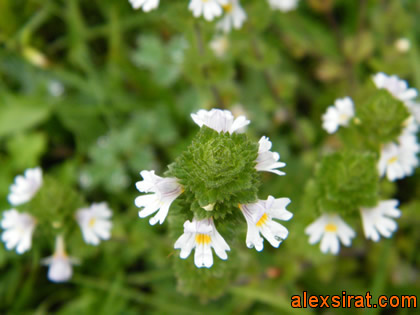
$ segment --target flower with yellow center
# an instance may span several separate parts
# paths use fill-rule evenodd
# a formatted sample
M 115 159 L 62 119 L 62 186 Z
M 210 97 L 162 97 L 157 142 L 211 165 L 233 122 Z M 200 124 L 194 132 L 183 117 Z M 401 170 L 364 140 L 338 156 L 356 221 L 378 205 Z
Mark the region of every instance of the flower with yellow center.
M 200 17 L 202 14 L 207 21 L 211 21 L 216 17 L 220 16 L 221 15 L 223 11 L 222 6 L 228 4 L 228 0 L 191 0 L 188 6 L 189 10 L 193 12 L 194 17 Z
M 331 252 L 333 254 L 338 254 L 340 247 L 340 240 L 343 245 L 347 246 L 351 246 L 351 240 L 355 237 L 355 233 L 353 229 L 343 221 L 339 215 L 333 214 L 324 214 L 305 229 L 305 233 L 309 236 L 309 243 L 314 244 L 321 241 L 320 248 L 323 253 Z
M 239 207 L 243 214 L 247 222 L 248 227 L 246 239 L 247 248 L 254 248 L 258 251 L 263 250 L 263 237 L 274 247 L 278 248 L 282 241 L 286 239 L 288 235 L 288 230 L 281 224 L 272 219 L 276 219 L 286 221 L 290 220 L 294 215 L 285 208 L 290 202 L 290 198 L 280 198 L 276 199 L 270 195 L 267 200 L 260 200 L 255 203 L 239 205 Z
M 327 108 L 326 113 L 322 117 L 323 122 L 322 126 L 327 132 L 331 134 L 336 132 L 340 126 L 348 126 L 351 120 L 355 114 L 353 101 L 349 96 L 344 98 L 335 100 L 334 105 Z
M 4 230 L 1 237 L 2 240 L 5 244 L 8 250 L 15 248 L 17 253 L 21 254 L 30 249 L 31 248 L 33 231 L 34 231 L 36 225 L 36 221 L 34 217 L 27 213 L 21 213 L 14 209 L 4 211 L 3 218 L 0 223 L 1 226 Z
M 378 169 L 380 176 L 384 176 L 385 174 L 390 181 L 394 181 L 401 178 L 405 177 L 404 167 L 403 166 L 400 159 L 401 155 L 400 147 L 395 143 L 389 143 L 382 148 L 378 165 Z
M 76 219 L 82 231 L 83 237 L 86 243 L 94 245 L 98 245 L 101 239 L 103 240 L 107 240 L 111 237 L 111 233 L 112 223 L 110 220 L 112 213 L 107 204 L 103 202 L 104 203 L 94 203 L 88 208 L 82 208 L 77 211 L 76 215 Z
M 184 233 L 179 237 L 174 246 L 175 249 L 181 249 L 180 256 L 182 259 L 186 259 L 190 254 L 193 249 L 195 249 L 194 261 L 196 266 L 200 268 L 204 267 L 209 268 L 213 265 L 213 258 L 211 249 L 212 247 L 218 257 L 224 260 L 228 258 L 226 251 L 230 251 L 230 247 L 216 229 L 212 218 L 208 219 L 200 220 L 193 219 L 192 222 L 188 221 L 184 222 Z
M 239 0 L 231 0 L 225 5 L 223 5 L 224 16 L 217 25 L 216 28 L 226 33 L 231 32 L 232 28 L 236 29 L 240 29 L 247 18 L 246 12 L 245 11 L 240 4 Z

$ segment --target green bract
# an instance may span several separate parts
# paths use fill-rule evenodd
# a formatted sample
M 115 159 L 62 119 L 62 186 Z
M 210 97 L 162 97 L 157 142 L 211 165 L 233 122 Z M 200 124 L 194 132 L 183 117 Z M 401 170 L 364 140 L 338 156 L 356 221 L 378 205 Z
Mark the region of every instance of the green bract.
M 361 206 L 373 206 L 377 204 L 378 182 L 378 176 L 376 168 L 376 159 L 375 154 L 371 153 L 349 152 L 338 152 L 323 158 L 316 171 L 315 177 L 314 181 L 308 185 L 308 192 L 315 200 L 316 209 L 319 213 L 330 212 L 342 214 L 346 214 L 358 211 Z
M 203 126 L 186 151 L 181 154 L 170 166 L 166 176 L 177 178 L 184 187 L 184 192 L 181 196 L 188 202 L 184 204 L 191 205 L 189 210 L 193 211 L 196 218 L 201 219 L 211 217 L 218 219 L 234 213 L 239 213 L 238 205 L 256 201 L 260 178 L 255 167 L 258 154 L 258 147 L 257 143 L 252 142 L 243 134 L 220 133 L 207 127 Z
M 404 104 L 400 101 L 396 99 L 386 90 L 375 90 L 375 93 L 359 104 L 361 105 L 357 107 L 357 112 L 356 114 L 362 124 L 355 126 L 365 139 L 372 144 L 386 143 L 394 140 L 401 134 L 405 120 L 410 116 Z

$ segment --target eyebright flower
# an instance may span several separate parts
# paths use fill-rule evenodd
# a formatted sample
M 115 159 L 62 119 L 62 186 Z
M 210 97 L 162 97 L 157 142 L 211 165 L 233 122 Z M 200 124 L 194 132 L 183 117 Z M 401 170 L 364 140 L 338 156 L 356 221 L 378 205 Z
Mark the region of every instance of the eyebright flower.
M 110 231 L 112 227 L 112 223 L 110 219 L 112 215 L 112 211 L 105 202 L 100 203 L 94 203 L 88 208 L 82 208 L 77 211 L 76 216 L 77 221 L 82 231 L 83 237 L 86 243 L 94 245 L 98 245 L 101 239 L 104 240 L 108 240 L 111 236 Z
M 338 254 L 340 247 L 340 240 L 343 245 L 347 246 L 351 246 L 351 240 L 355 237 L 355 233 L 353 229 L 343 221 L 339 215 L 333 214 L 324 214 L 311 224 L 305 229 L 305 234 L 310 235 L 309 242 L 311 244 L 315 244 L 321 240 L 320 248 L 323 253 L 327 253 L 330 252 L 335 255 Z
M 381 235 L 387 238 L 391 237 L 393 232 L 397 231 L 398 225 L 393 219 L 401 217 L 401 211 L 397 208 L 399 201 L 394 199 L 390 199 L 392 200 L 381 201 L 376 207 L 372 208 L 363 208 L 360 210 L 361 212 L 363 227 L 366 238 L 378 242 Z
M 53 256 L 48 257 L 42 260 L 43 264 L 49 266 L 48 275 L 48 279 L 53 282 L 59 283 L 68 281 L 72 276 L 73 271 L 71 266 L 78 263 L 78 260 L 74 258 L 68 256 L 65 250 L 64 240 L 62 236 L 56 236 L 55 250 Z
M 16 209 L 12 209 L 7 211 L 3 212 L 3 218 L 1 221 L 1 227 L 5 230 L 2 234 L 2 240 L 5 244 L 6 248 L 9 250 L 16 248 L 16 252 L 20 255 L 31 248 L 32 241 L 32 237 L 36 224 L 36 220 L 30 214 L 26 213 L 19 213 Z
M 380 89 L 385 89 L 389 91 L 394 97 L 402 101 L 402 102 L 406 102 L 413 101 L 413 99 L 417 97 L 417 90 L 413 88 L 409 88 L 407 82 L 401 79 L 395 75 L 389 76 L 382 72 L 376 74 L 373 78 L 375 85 Z
M 200 128 L 204 125 L 219 132 L 228 132 L 231 134 L 240 129 L 248 125 L 251 122 L 244 116 L 240 116 L 235 119 L 230 111 L 217 109 L 213 109 L 209 111 L 204 110 L 200 110 L 195 114 L 190 114 L 193 120 Z
M 183 192 L 183 187 L 178 182 L 176 178 L 165 178 L 155 175 L 155 171 L 143 171 L 139 174 L 143 177 L 143 181 L 136 182 L 137 189 L 141 192 L 147 193 L 152 192 L 152 194 L 144 195 L 140 196 L 135 199 L 135 205 L 140 208 L 145 208 L 139 211 L 139 216 L 142 218 L 146 217 L 156 212 L 158 213 L 148 221 L 152 225 L 154 225 L 158 222 L 162 225 L 168 213 L 171 203 Z
M 277 169 L 285 166 L 286 164 L 283 162 L 279 162 L 280 156 L 277 152 L 270 152 L 272 145 L 271 141 L 267 137 L 263 136 L 259 141 L 259 146 L 256 169 L 259 171 L 265 171 L 274 173 L 278 175 L 285 175 L 285 173 L 281 171 L 277 170 Z
M 327 111 L 322 117 L 323 123 L 323 127 L 327 132 L 331 134 L 336 132 L 340 126 L 348 126 L 351 119 L 355 116 L 354 109 L 354 105 L 352 100 L 349 96 L 341 99 L 337 99 L 334 103 L 334 106 L 328 107 Z
M 229 46 L 229 42 L 227 36 L 223 35 L 224 36 L 218 36 L 213 39 L 209 44 L 211 50 L 214 52 L 215 56 L 219 57 L 219 58 L 224 56 Z
M 279 10 L 283 12 L 288 12 L 296 9 L 298 4 L 299 0 L 268 0 L 270 7 L 275 10 Z
M 179 237 L 174 246 L 175 249 L 181 249 L 180 256 L 182 259 L 186 259 L 190 255 L 191 251 L 195 248 L 194 262 L 197 267 L 200 268 L 204 267 L 209 268 L 213 265 L 213 258 L 211 248 L 213 248 L 217 256 L 223 260 L 228 258 L 226 251 L 230 251 L 230 247 L 218 232 L 215 226 L 212 217 L 208 219 L 200 220 L 193 219 L 192 222 L 188 221 L 184 222 L 184 233 Z
M 240 29 L 247 17 L 246 13 L 240 4 L 239 0 L 229 0 L 227 4 L 223 5 L 222 7 L 225 13 L 224 17 L 218 22 L 216 27 L 226 33 L 228 33 L 232 30 L 232 26 L 235 29 Z
M 29 169 L 25 170 L 24 176 L 20 175 L 16 176 L 14 184 L 11 185 L 9 194 L 8 199 L 11 204 L 15 206 L 20 205 L 29 201 L 33 198 L 42 185 L 43 180 L 42 177 L 42 169 L 38 167 L 37 168 Z
M 222 6 L 227 4 L 229 0 L 191 0 L 189 4 L 189 8 L 193 13 L 194 17 L 200 17 L 202 14 L 207 21 L 211 21 L 216 17 L 220 16 L 222 14 L 223 10 L 222 11 Z
M 403 165 L 403 161 L 401 159 L 401 152 L 400 147 L 396 144 L 392 142 L 384 146 L 381 151 L 380 158 L 378 164 L 378 168 L 380 176 L 384 176 L 386 174 L 388 180 L 393 181 L 405 177 L 405 169 L 410 165 Z
M 280 243 L 288 237 L 288 231 L 284 226 L 273 220 L 276 219 L 286 221 L 290 220 L 294 215 L 285 208 L 290 202 L 289 198 L 276 198 L 269 196 L 267 200 L 260 200 L 255 203 L 240 205 L 239 206 L 247 222 L 248 228 L 246 239 L 247 248 L 254 248 L 258 251 L 263 250 L 263 239 L 261 235 L 274 247 L 279 247 Z
M 396 40 L 394 45 L 398 52 L 402 53 L 406 53 L 410 49 L 411 45 L 410 40 L 406 38 L 400 38 Z
M 137 9 L 142 8 L 144 12 L 148 12 L 152 10 L 157 8 L 159 4 L 159 0 L 129 0 L 130 4 L 132 5 L 133 9 Z

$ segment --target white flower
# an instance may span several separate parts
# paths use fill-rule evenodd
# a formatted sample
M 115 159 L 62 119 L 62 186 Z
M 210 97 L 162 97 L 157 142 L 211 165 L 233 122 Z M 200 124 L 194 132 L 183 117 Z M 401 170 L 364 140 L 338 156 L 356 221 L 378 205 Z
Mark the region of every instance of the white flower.
M 405 53 L 410 49 L 411 45 L 410 40 L 406 38 L 400 38 L 395 41 L 395 47 L 399 53 Z
M 3 218 L 1 222 L 1 227 L 5 230 L 2 234 L 2 240 L 5 244 L 6 248 L 9 250 L 16 248 L 16 252 L 20 255 L 31 248 L 32 240 L 32 236 L 35 228 L 36 222 L 35 218 L 29 214 L 25 213 L 19 213 L 16 209 L 12 209 L 7 211 L 3 212 Z
M 141 219 L 156 212 L 158 213 L 148 221 L 152 226 L 158 222 L 162 225 L 167 215 L 171 204 L 183 191 L 183 187 L 178 183 L 176 178 L 165 178 L 155 175 L 155 171 L 143 171 L 139 174 L 143 177 L 143 181 L 136 182 L 136 188 L 141 192 L 147 193 L 150 192 L 154 193 L 140 196 L 135 199 L 135 205 L 140 208 L 145 208 L 138 212 Z
M 72 276 L 72 265 L 78 263 L 78 260 L 74 258 L 68 256 L 65 250 L 64 240 L 62 236 L 56 236 L 55 250 L 53 256 L 43 259 L 42 263 L 49 266 L 48 275 L 48 279 L 53 282 L 59 283 L 68 281 Z
M 219 132 L 228 132 L 231 134 L 236 131 L 248 125 L 251 122 L 244 116 L 240 116 L 235 119 L 231 112 L 227 110 L 213 109 L 209 111 L 204 110 L 200 110 L 195 114 L 190 114 L 193 120 L 200 128 L 204 125 Z
M 216 36 L 209 44 L 209 45 L 212 51 L 214 52 L 215 56 L 219 57 L 219 58 L 224 56 L 229 46 L 229 42 L 227 37 L 225 36 Z
M 129 0 L 130 4 L 132 5 L 133 9 L 137 9 L 142 8 L 144 12 L 148 12 L 152 10 L 157 8 L 159 4 L 159 0 Z
M 415 135 L 409 132 L 405 132 L 398 138 L 399 144 L 399 160 L 406 176 L 409 176 L 413 174 L 416 167 L 418 166 L 419 162 L 417 155 L 420 151 L 420 146 Z
M 211 21 L 216 17 L 220 16 L 223 12 L 222 5 L 226 5 L 228 1 L 229 0 L 191 0 L 189 4 L 189 8 L 193 13 L 194 17 L 200 17 L 202 14 L 207 21 Z
M 175 249 L 181 249 L 180 256 L 182 259 L 186 259 L 190 255 L 191 251 L 195 248 L 194 262 L 197 267 L 200 268 L 204 267 L 209 268 L 213 265 L 213 257 L 211 248 L 213 248 L 217 256 L 224 260 L 228 258 L 226 251 L 230 251 L 230 247 L 218 232 L 215 226 L 212 218 L 208 219 L 200 220 L 193 219 L 192 222 L 188 221 L 184 222 L 184 233 L 177 240 L 174 246 Z
M 283 162 L 279 162 L 280 156 L 277 152 L 270 152 L 272 145 L 271 141 L 267 137 L 263 136 L 259 141 L 259 148 L 257 160 L 256 159 L 257 164 L 255 168 L 259 171 L 265 171 L 274 173 L 278 175 L 285 175 L 285 173 L 276 169 L 287 165 Z
M 420 124 L 420 103 L 412 101 L 408 101 L 404 104 L 406 104 L 407 108 L 410 112 L 414 118 L 416 124 Z
M 378 165 L 379 175 L 384 177 L 385 173 L 389 181 L 394 181 L 403 178 L 405 175 L 405 169 L 407 168 L 407 164 L 403 166 L 403 162 L 401 159 L 401 152 L 400 148 L 397 144 L 393 143 L 389 143 L 382 148 Z
M 83 237 L 86 243 L 94 245 L 98 245 L 101 239 L 104 240 L 108 240 L 111 236 L 110 231 L 112 227 L 112 223 L 110 219 L 112 215 L 112 211 L 105 202 L 101 203 L 94 203 L 88 208 L 82 208 L 77 211 L 76 216 L 77 221 L 82 231 Z
M 11 204 L 16 206 L 30 201 L 42 185 L 43 180 L 42 177 L 42 169 L 39 167 L 31 169 L 27 169 L 24 174 L 24 176 L 20 175 L 16 176 L 14 184 L 11 185 L 9 194 L 8 199 Z
M 353 229 L 342 220 L 339 215 L 331 214 L 324 214 L 305 229 L 305 234 L 310 235 L 309 242 L 311 244 L 315 244 L 321 240 L 320 248 L 323 253 L 331 252 L 333 254 L 338 254 L 340 247 L 340 240 L 343 245 L 347 246 L 351 246 L 351 240 L 355 237 L 355 233 Z
M 322 116 L 323 123 L 323 127 L 327 132 L 331 134 L 337 131 L 340 126 L 348 126 L 349 123 L 352 117 L 353 118 L 355 114 L 354 109 L 354 105 L 352 100 L 349 96 L 344 98 L 335 100 L 334 105 L 327 108 L 327 112 Z
M 392 233 L 396 231 L 398 227 L 396 222 L 392 219 L 401 217 L 401 211 L 397 208 L 398 204 L 398 200 L 385 200 L 387 201 L 382 201 L 374 208 L 361 208 L 361 213 L 363 225 L 364 233 L 367 239 L 370 239 L 376 242 L 380 241 L 380 235 L 387 238 L 391 237 Z
M 283 12 L 288 12 L 292 10 L 295 10 L 297 7 L 299 0 L 268 0 L 270 7 L 275 10 L 279 10 Z
M 235 29 L 240 29 L 247 17 L 246 13 L 239 3 L 239 0 L 230 0 L 227 4 L 222 6 L 225 13 L 224 17 L 217 23 L 216 28 L 221 30 L 227 33 L 231 31 L 232 27 Z
M 403 102 L 407 102 L 412 101 L 417 95 L 417 90 L 413 88 L 409 88 L 407 82 L 401 79 L 395 75 L 389 76 L 383 73 L 377 73 L 373 78 L 375 85 L 380 89 L 385 89 L 393 95 L 394 97 Z
M 290 198 L 280 198 L 276 199 L 270 195 L 267 200 L 260 200 L 255 203 L 239 205 L 240 208 L 247 222 L 248 229 L 246 239 L 246 244 L 248 248 L 254 248 L 258 251 L 263 250 L 263 239 L 261 235 L 274 247 L 279 247 L 280 243 L 288 237 L 288 231 L 284 226 L 273 220 L 276 219 L 286 221 L 290 220 L 294 215 L 285 208 L 290 202 Z
M 48 91 L 51 95 L 55 97 L 59 97 L 63 95 L 64 91 L 65 90 L 63 85 L 60 81 L 56 80 L 51 80 L 48 84 Z

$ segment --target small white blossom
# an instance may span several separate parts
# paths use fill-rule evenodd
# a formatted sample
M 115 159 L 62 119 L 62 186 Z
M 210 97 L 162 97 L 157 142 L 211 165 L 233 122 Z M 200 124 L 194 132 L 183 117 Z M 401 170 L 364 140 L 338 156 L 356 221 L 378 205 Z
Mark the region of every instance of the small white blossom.
M 236 29 L 240 29 L 245 21 L 247 16 L 245 11 L 240 4 L 239 0 L 229 0 L 227 4 L 223 5 L 222 7 L 225 13 L 223 18 L 217 23 L 216 27 L 226 33 L 231 32 L 232 28 Z
M 340 247 L 340 240 L 343 245 L 347 246 L 351 245 L 352 238 L 356 235 L 354 230 L 342 220 L 340 216 L 335 214 L 324 214 L 311 224 L 305 229 L 305 234 L 309 235 L 309 243 L 314 244 L 321 241 L 320 248 L 323 253 L 330 252 L 335 255 L 339 253 Z
M 100 203 L 94 203 L 88 208 L 82 208 L 77 211 L 76 216 L 77 221 L 82 231 L 83 237 L 86 243 L 94 245 L 98 245 L 101 239 L 103 240 L 107 240 L 111 237 L 111 233 L 112 223 L 110 219 L 112 215 L 112 211 L 105 202 Z
M 159 0 L 129 0 L 130 4 L 132 5 L 133 9 L 137 9 L 142 8 L 144 12 L 148 12 L 152 10 L 157 8 L 159 4 Z
M 72 276 L 73 271 L 71 266 L 78 263 L 78 260 L 74 258 L 68 256 L 65 250 L 64 240 L 62 236 L 56 236 L 55 249 L 53 256 L 48 257 L 42 260 L 42 263 L 49 266 L 48 273 L 48 279 L 53 282 L 59 283 L 68 281 Z
M 275 10 L 279 10 L 283 12 L 288 12 L 296 9 L 298 5 L 299 0 L 268 0 L 270 7 Z
M 227 37 L 227 36 L 222 35 L 224 36 L 219 36 L 215 37 L 212 41 L 210 41 L 209 45 L 212 51 L 214 52 L 215 56 L 219 57 L 219 58 L 224 56 L 229 46 L 229 41 Z
M 334 103 L 334 106 L 327 107 L 327 111 L 322 117 L 323 123 L 323 127 L 327 132 L 331 134 L 336 132 L 340 126 L 348 126 L 349 123 L 352 117 L 353 118 L 355 114 L 354 109 L 354 105 L 352 100 L 349 96 L 341 99 L 337 99 Z
M 56 80 L 51 80 L 48 84 L 48 91 L 51 95 L 55 97 L 59 97 L 63 95 L 64 91 L 65 90 L 63 85 L 60 81 Z
M 182 259 L 186 259 L 190 255 L 191 251 L 195 248 L 194 262 L 197 267 L 200 268 L 204 267 L 209 268 L 213 265 L 213 257 L 211 248 L 213 248 L 217 256 L 223 260 L 228 258 L 226 251 L 230 251 L 230 247 L 218 232 L 215 226 L 212 218 L 208 219 L 200 220 L 193 219 L 192 222 L 188 221 L 184 222 L 184 233 L 179 237 L 174 246 L 175 249 L 181 249 L 180 256 Z
M 420 124 L 420 103 L 412 101 L 408 101 L 404 104 L 406 104 L 407 108 L 410 112 L 411 114 L 414 118 L 416 124 Z
M 283 162 L 279 162 L 280 156 L 277 152 L 270 152 L 272 145 L 271 141 L 267 137 L 263 136 L 259 141 L 259 148 L 257 160 L 256 159 L 257 164 L 255 168 L 259 171 L 265 171 L 274 173 L 278 175 L 285 175 L 285 173 L 277 169 L 285 166 L 286 164 Z
M 16 206 L 30 201 L 40 188 L 43 182 L 42 175 L 42 169 L 39 167 L 31 169 L 28 169 L 25 171 L 24 176 L 20 175 L 16 176 L 14 184 L 11 185 L 10 190 L 8 197 L 9 202 L 13 205 Z
M 406 53 L 410 49 L 411 45 L 410 40 L 406 38 L 400 38 L 395 41 L 395 48 L 396 48 L 398 52 L 402 53 Z
M 401 212 L 398 208 L 398 200 L 391 200 L 381 201 L 376 207 L 372 208 L 361 208 L 361 213 L 365 237 L 374 241 L 377 242 L 379 241 L 381 235 L 387 238 L 391 237 L 393 232 L 397 231 L 398 225 L 393 219 L 401 217 Z
M 141 192 L 147 193 L 152 192 L 152 194 L 143 195 L 136 198 L 135 203 L 136 206 L 143 209 L 139 211 L 140 218 L 146 217 L 156 212 L 158 213 L 148 221 L 152 225 L 154 225 L 158 222 L 162 225 L 168 213 L 171 203 L 183 192 L 183 187 L 178 183 L 176 178 L 165 178 L 155 175 L 155 171 L 143 171 L 139 174 L 143 177 L 143 181 L 136 182 L 136 188 Z
M 213 109 L 209 111 L 205 110 L 200 110 L 195 114 L 190 114 L 193 120 L 200 128 L 204 125 L 219 132 L 228 132 L 231 134 L 236 131 L 248 125 L 251 122 L 244 116 L 240 116 L 235 119 L 232 113 L 227 110 Z
M 416 167 L 418 166 L 419 162 L 417 155 L 420 151 L 420 146 L 415 135 L 409 132 L 405 132 L 398 138 L 399 146 L 399 160 L 406 176 L 409 176 L 413 174 Z
M 248 248 L 254 248 L 258 251 L 263 250 L 263 239 L 261 235 L 274 247 L 278 248 L 282 241 L 286 239 L 288 235 L 288 231 L 284 226 L 273 220 L 276 219 L 286 221 L 290 220 L 294 215 L 285 208 L 290 202 L 290 198 L 280 198 L 276 199 L 270 195 L 267 200 L 260 200 L 255 203 L 239 205 L 240 208 L 247 222 L 248 229 L 246 239 L 246 244 Z
M 395 75 L 389 76 L 383 73 L 378 73 L 372 78 L 377 88 L 381 89 L 385 89 L 393 95 L 394 97 L 403 102 L 409 102 L 416 98 L 417 94 L 417 90 L 413 88 L 409 88 L 407 82 L 401 79 Z
M 191 0 L 188 6 L 189 10 L 193 12 L 194 17 L 200 17 L 202 14 L 207 21 L 211 21 L 216 17 L 220 16 L 221 15 L 223 11 L 222 6 L 227 4 L 229 0 Z
M 1 237 L 5 245 L 8 250 L 15 248 L 17 253 L 21 254 L 30 249 L 32 244 L 32 236 L 35 228 L 36 222 L 34 217 L 27 213 L 20 213 L 15 209 L 11 209 L 3 212 L 3 218 L 1 221 L 1 226 L 4 230 Z
M 400 179 L 406 176 L 406 171 L 411 168 L 411 163 L 407 164 L 406 158 L 403 158 L 403 153 L 400 146 L 393 142 L 384 146 L 381 151 L 380 158 L 378 164 L 378 169 L 380 176 L 384 176 L 386 174 L 388 180 L 393 181 Z

